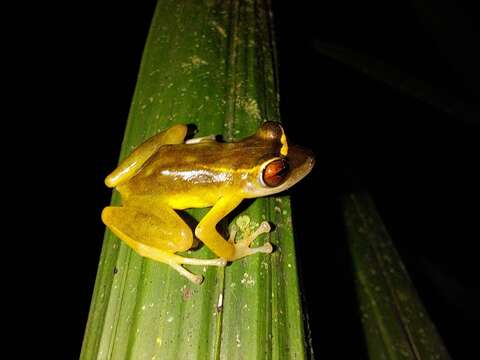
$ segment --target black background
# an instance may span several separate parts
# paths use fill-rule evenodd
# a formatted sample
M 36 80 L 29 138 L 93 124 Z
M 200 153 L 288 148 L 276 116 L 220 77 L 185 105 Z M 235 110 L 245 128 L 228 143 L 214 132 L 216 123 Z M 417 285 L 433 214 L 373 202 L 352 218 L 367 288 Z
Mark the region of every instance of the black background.
M 466 102 L 472 111 L 478 107 L 480 77 L 476 21 L 479 15 L 464 2 L 444 1 L 441 6 L 433 1 L 390 2 L 367 0 L 297 3 L 276 1 L 274 8 L 279 61 L 282 119 L 291 139 L 315 151 L 318 160 L 314 172 L 291 191 L 305 299 L 317 358 L 366 358 L 361 329 L 357 314 L 348 254 L 341 226 L 340 197 L 354 187 L 370 191 L 428 310 L 454 359 L 468 359 L 476 348 L 474 328 L 479 326 L 479 288 L 476 274 L 480 194 L 478 169 L 480 117 L 473 121 L 449 115 L 322 55 L 315 50 L 315 43 L 333 43 L 376 57 Z M 78 357 L 96 273 L 104 229 L 99 216 L 102 208 L 109 203 L 110 193 L 102 181 L 116 164 L 143 48 L 155 5 L 154 1 L 101 2 L 29 10 L 27 18 L 17 26 L 32 24 L 21 38 L 23 79 L 17 81 L 19 105 L 14 108 L 19 119 L 31 117 L 28 128 L 22 130 L 33 139 L 25 145 L 29 150 L 28 161 L 37 176 L 27 176 L 25 186 L 40 211 L 30 243 L 47 255 L 30 272 L 47 269 L 49 286 L 42 283 L 43 293 L 32 291 L 28 299 L 45 298 L 61 319 L 53 338 L 60 336 L 68 354 L 64 358 Z M 447 23 L 444 33 L 438 32 L 438 26 Z

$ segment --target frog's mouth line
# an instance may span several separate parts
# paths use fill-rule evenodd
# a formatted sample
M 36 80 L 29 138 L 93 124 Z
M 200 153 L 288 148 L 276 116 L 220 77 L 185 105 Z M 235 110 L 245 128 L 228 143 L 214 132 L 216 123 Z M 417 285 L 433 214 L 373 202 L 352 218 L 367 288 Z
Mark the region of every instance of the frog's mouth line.
M 290 145 L 290 150 L 288 156 L 287 156 L 291 170 L 291 173 L 288 179 L 279 187 L 283 188 L 280 191 L 286 190 L 298 182 L 310 173 L 315 163 L 315 158 L 313 152 L 309 150 L 296 145 Z

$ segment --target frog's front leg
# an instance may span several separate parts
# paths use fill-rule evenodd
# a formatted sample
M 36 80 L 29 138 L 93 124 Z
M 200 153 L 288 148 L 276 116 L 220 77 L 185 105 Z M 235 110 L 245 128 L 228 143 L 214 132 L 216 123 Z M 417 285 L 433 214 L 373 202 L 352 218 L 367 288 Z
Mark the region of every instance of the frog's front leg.
M 194 275 L 180 265 L 185 264 L 211 266 L 225 266 L 227 262 L 223 259 L 196 259 L 183 257 L 175 254 L 175 252 L 188 250 L 192 245 L 193 238 L 191 230 L 185 222 L 173 210 L 166 206 L 159 206 L 158 203 L 155 207 L 155 214 L 151 213 L 148 209 L 140 207 L 106 207 L 102 213 L 102 220 L 113 232 L 117 236 L 132 248 L 140 255 L 169 265 L 181 274 L 193 282 L 198 284 L 202 282 L 203 278 L 201 275 Z
M 273 249 L 269 242 L 260 247 L 252 248 L 249 246 L 255 238 L 259 235 L 270 231 L 270 227 L 267 222 L 263 222 L 255 232 L 246 236 L 238 243 L 234 243 L 235 231 L 232 231 L 229 242 L 222 237 L 215 228 L 218 222 L 239 205 L 243 199 L 235 196 L 229 197 L 221 197 L 212 208 L 199 223 L 195 231 L 196 236 L 218 256 L 227 260 L 231 261 L 257 253 L 271 253 Z
M 269 222 L 263 221 L 254 232 L 245 231 L 241 240 L 235 243 L 235 239 L 237 231 L 237 227 L 232 227 L 230 234 L 229 242 L 235 246 L 235 253 L 234 257 L 229 260 L 234 260 L 257 253 L 271 253 L 273 249 L 272 245 L 268 242 L 263 245 L 259 247 L 250 247 L 251 243 L 259 236 L 262 234 L 270 232 L 271 228 Z

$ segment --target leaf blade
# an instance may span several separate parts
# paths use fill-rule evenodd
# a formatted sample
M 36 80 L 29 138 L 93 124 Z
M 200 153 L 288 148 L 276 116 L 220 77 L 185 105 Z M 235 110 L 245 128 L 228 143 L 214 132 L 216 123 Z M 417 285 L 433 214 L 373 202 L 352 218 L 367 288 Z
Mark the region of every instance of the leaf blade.
M 224 268 L 187 267 L 196 273 L 202 273 L 206 279 L 201 286 L 194 285 L 164 265 L 140 257 L 107 230 L 105 237 L 81 358 L 122 359 L 170 359 L 277 358 L 288 356 L 303 358 L 307 356 L 303 330 L 303 320 L 295 265 L 287 266 L 285 254 L 255 255 Z M 194 1 L 177 2 L 171 0 L 158 3 L 147 40 L 120 156 L 121 160 L 137 145 L 153 134 L 177 122 L 197 124 L 200 136 L 222 134 L 229 140 L 243 137 L 254 132 L 264 119 L 279 119 L 278 101 L 270 14 L 272 5 L 267 1 L 253 2 L 234 1 L 230 4 Z M 249 216 L 252 222 L 271 221 L 278 229 L 268 237 L 281 249 L 294 252 L 289 203 L 287 197 L 255 200 L 239 216 Z M 205 247 L 185 254 L 192 257 L 211 258 L 213 254 Z M 206 214 L 206 208 L 187 212 L 197 221 Z M 273 324 L 273 319 L 280 319 L 282 324 L 290 324 L 286 340 L 285 331 Z M 293 283 L 289 292 L 282 288 L 284 278 Z M 113 193 L 112 204 L 119 204 L 119 194 Z M 277 205 L 278 199 L 284 199 L 282 207 Z M 288 315 L 292 317 L 291 321 L 283 319 Z

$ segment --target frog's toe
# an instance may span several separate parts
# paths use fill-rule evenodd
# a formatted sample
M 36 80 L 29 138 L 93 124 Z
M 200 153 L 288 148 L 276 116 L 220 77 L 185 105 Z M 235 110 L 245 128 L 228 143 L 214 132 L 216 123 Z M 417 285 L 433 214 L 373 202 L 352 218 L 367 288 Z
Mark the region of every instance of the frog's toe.
M 182 257 L 174 254 L 168 264 L 182 275 L 188 279 L 192 282 L 196 284 L 200 284 L 203 280 L 203 276 L 194 274 L 184 268 L 181 264 L 195 265 L 199 266 L 216 266 L 221 267 L 226 265 L 227 261 L 221 258 L 211 259 L 202 259 Z
M 247 246 L 243 243 L 237 243 L 235 246 L 235 251 L 234 258 L 231 260 L 235 260 L 248 256 L 258 253 L 263 253 L 267 254 L 272 253 L 273 249 L 272 245 L 268 242 L 263 245 L 259 247 L 251 247 Z
M 169 263 L 169 264 L 172 268 L 192 282 L 196 284 L 201 284 L 203 281 L 203 276 L 201 275 L 197 275 L 190 272 L 180 265 L 176 263 L 172 262 L 173 263 Z
M 263 245 L 259 247 L 250 247 L 251 243 L 259 236 L 262 234 L 270 232 L 271 228 L 268 222 L 264 221 L 260 225 L 253 233 L 249 234 L 244 234 L 244 238 L 236 243 L 234 243 L 235 252 L 232 261 L 237 259 L 258 253 L 263 253 L 270 254 L 273 250 L 272 245 L 268 242 Z M 237 231 L 232 231 L 231 234 L 230 241 L 233 242 L 233 239 Z

